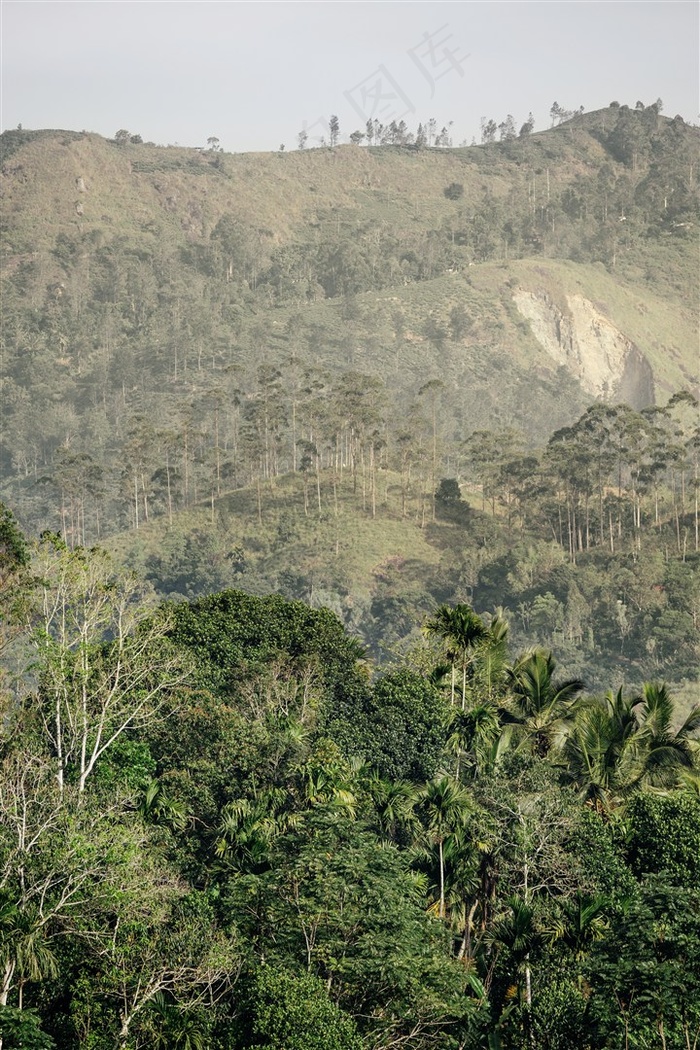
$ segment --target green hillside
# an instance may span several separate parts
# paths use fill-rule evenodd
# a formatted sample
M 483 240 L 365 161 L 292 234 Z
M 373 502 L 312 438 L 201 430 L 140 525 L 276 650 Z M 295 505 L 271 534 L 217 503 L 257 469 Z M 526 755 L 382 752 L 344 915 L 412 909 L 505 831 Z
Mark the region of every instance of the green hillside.
M 59 530 L 71 544 L 111 540 L 145 565 L 162 593 L 186 595 L 234 583 L 331 604 L 380 654 L 393 638 L 406 638 L 432 601 L 467 598 L 484 586 L 484 608 L 502 600 L 478 575 L 514 542 L 508 532 L 483 540 L 489 556 L 469 548 L 456 524 L 436 520 L 433 496 L 442 477 L 471 484 L 478 511 L 489 439 L 470 435 L 492 433 L 500 479 L 541 468 L 512 466 L 581 418 L 586 406 L 626 404 L 644 416 L 617 416 L 604 440 L 619 445 L 617 464 L 597 469 L 585 483 L 562 466 L 547 474 L 548 498 L 567 518 L 574 498 L 585 508 L 588 535 L 566 539 L 561 526 L 520 507 L 518 543 L 557 541 L 567 558 L 602 542 L 613 517 L 631 559 L 643 521 L 657 520 L 656 550 L 666 528 L 676 556 L 696 547 L 689 486 L 694 470 L 690 420 L 655 414 L 679 391 L 697 391 L 697 129 L 662 117 L 656 108 L 616 107 L 584 115 L 544 132 L 463 149 L 384 145 L 245 155 L 145 144 L 125 134 L 112 141 L 85 132 L 15 131 L 3 134 L 1 493 L 28 531 Z M 490 518 L 512 529 L 513 488 L 499 482 Z M 503 602 L 533 601 L 506 585 L 509 569 L 500 567 Z M 539 589 L 566 606 L 568 584 L 545 584 Z M 205 520 L 210 564 L 192 554 Z M 570 657 L 600 663 L 595 640 Z M 183 542 L 191 565 L 184 576 L 176 564 Z M 685 449 L 682 469 L 669 453 L 674 440 Z M 598 485 L 601 505 L 590 510 L 587 491 Z M 391 583 L 382 582 L 383 567 L 398 565 Z

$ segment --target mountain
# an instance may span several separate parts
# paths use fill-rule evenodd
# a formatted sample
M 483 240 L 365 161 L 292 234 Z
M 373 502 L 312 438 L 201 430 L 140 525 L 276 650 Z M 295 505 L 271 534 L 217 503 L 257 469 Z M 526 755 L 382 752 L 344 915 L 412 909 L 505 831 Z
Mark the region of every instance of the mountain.
M 458 478 L 475 513 L 488 488 L 475 465 L 474 434 L 491 434 L 502 450 L 523 456 L 575 422 L 592 402 L 641 410 L 664 405 L 679 391 L 697 391 L 697 128 L 661 116 L 658 106 L 613 106 L 541 132 L 460 149 L 352 145 L 262 155 L 155 146 L 122 132 L 112 141 L 87 132 L 15 130 L 1 136 L 3 326 L 1 494 L 28 530 L 59 529 L 71 543 L 119 542 L 153 577 L 164 593 L 188 594 L 237 581 L 254 590 L 273 589 L 338 605 L 347 622 L 363 617 L 382 633 L 377 581 L 396 558 L 413 566 L 401 600 L 420 591 L 418 606 L 460 594 L 435 577 L 445 570 L 445 548 L 458 552 L 461 533 L 452 521 L 439 530 L 433 498 L 440 478 Z M 684 508 L 672 496 L 666 508 L 674 546 L 681 548 Z M 507 486 L 491 509 L 512 524 Z M 187 549 L 194 567 L 185 581 L 176 564 Z M 329 535 L 319 542 L 307 530 L 313 516 Z M 192 553 L 198 543 L 212 553 L 209 568 Z M 304 550 L 294 548 L 295 529 L 304 534 Z

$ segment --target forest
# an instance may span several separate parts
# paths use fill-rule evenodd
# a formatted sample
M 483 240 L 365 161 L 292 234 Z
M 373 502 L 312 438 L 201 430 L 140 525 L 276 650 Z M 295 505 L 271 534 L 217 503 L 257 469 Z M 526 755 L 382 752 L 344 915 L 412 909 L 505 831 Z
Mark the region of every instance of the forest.
M 555 654 L 543 646 L 512 653 L 507 620 L 497 612 L 479 617 L 468 604 L 440 605 L 423 623 L 423 643 L 390 667 L 373 672 L 364 650 L 331 612 L 277 596 L 257 597 L 232 589 L 187 602 L 159 602 L 150 587 L 99 547 L 71 549 L 53 532 L 30 544 L 6 507 L 2 515 L 3 703 L 0 786 L 0 997 L 3 1049 L 67 1047 L 316 1048 L 521 1048 L 694 1047 L 700 1034 L 700 827 L 699 706 L 679 723 L 672 695 L 660 681 L 591 695 L 583 680 L 559 676 Z
M 1 135 L 3 180 L 0 483 L 0 1050 L 697 1050 L 700 1045 L 700 436 L 697 363 L 697 129 L 663 116 L 661 100 L 585 113 L 553 109 L 550 131 L 485 122 L 482 146 L 452 149 L 448 131 L 368 128 L 350 144 L 261 155 L 155 146 L 122 129 L 111 141 L 86 132 L 12 130 Z
M 444 478 L 439 428 L 439 384 L 433 382 L 407 414 L 413 423 L 426 407 L 429 432 L 420 446 L 412 445 L 410 432 L 398 433 L 399 462 L 386 462 L 384 442 L 371 429 L 378 419 L 378 383 L 344 374 L 337 390 L 326 390 L 313 421 L 318 444 L 301 439 L 296 472 L 271 474 L 262 481 L 200 501 L 200 506 L 170 510 L 166 501 L 150 503 L 151 520 L 118 540 L 123 560 L 149 579 L 162 597 L 177 601 L 232 587 L 258 594 L 274 593 L 331 608 L 380 664 L 417 642 L 422 621 L 440 603 L 469 603 L 482 613 L 502 607 L 511 621 L 512 642 L 523 649 L 541 643 L 556 649 L 567 674 L 586 677 L 593 688 L 617 687 L 660 676 L 697 689 L 699 598 L 697 566 L 700 555 L 698 472 L 700 451 L 697 399 L 687 391 L 679 392 L 664 406 L 633 411 L 629 406 L 593 404 L 571 425 L 553 432 L 544 446 L 527 447 L 515 428 L 473 431 L 452 453 L 449 464 L 456 475 Z M 66 499 L 66 535 L 73 535 L 84 504 Z M 327 442 L 322 443 L 323 406 L 334 411 Z M 304 415 L 300 407 L 296 421 L 301 431 Z M 341 430 L 338 419 L 353 419 Z

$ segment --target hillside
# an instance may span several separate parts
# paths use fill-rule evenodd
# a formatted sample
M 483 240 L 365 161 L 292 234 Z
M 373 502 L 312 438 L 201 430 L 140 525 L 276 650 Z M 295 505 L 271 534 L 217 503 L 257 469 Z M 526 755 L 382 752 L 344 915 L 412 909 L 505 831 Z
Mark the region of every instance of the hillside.
M 2 135 L 2 375 L 1 494 L 29 531 L 56 528 L 72 543 L 93 543 L 123 533 L 126 546 L 138 550 L 150 529 L 188 533 L 188 514 L 204 514 L 224 547 L 229 546 L 228 509 L 235 505 L 235 533 L 249 537 L 246 586 L 308 597 L 314 570 L 304 550 L 285 549 L 291 582 L 280 581 L 274 547 L 252 558 L 266 499 L 277 530 L 288 491 L 291 513 L 336 518 L 339 502 L 349 498 L 348 537 L 336 522 L 319 588 L 353 622 L 348 603 L 373 604 L 377 566 L 396 555 L 416 565 L 415 586 L 430 601 L 453 592 L 430 579 L 443 554 L 424 543 L 439 478 L 477 479 L 471 435 L 489 431 L 515 456 L 543 446 L 561 428 L 571 427 L 592 402 L 652 410 L 682 390 L 697 391 L 697 130 L 647 109 L 614 106 L 536 134 L 460 149 L 384 145 L 245 155 L 147 144 L 127 135 L 111 141 L 82 131 L 12 131 Z M 672 544 L 681 554 L 683 513 L 672 490 L 665 511 Z M 163 593 L 201 591 L 208 577 L 205 567 L 182 588 L 154 578 Z M 625 477 L 633 507 L 633 463 L 628 455 Z M 675 467 L 668 467 L 662 482 L 676 486 Z M 382 538 L 370 538 L 376 517 Z

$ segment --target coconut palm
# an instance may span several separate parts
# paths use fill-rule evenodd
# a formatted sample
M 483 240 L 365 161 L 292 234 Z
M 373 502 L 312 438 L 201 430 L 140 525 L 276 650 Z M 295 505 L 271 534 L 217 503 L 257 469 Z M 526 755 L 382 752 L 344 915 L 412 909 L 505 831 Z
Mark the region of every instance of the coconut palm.
M 508 672 L 508 695 L 503 704 L 504 721 L 512 723 L 519 728 L 519 733 L 531 741 L 535 754 L 544 758 L 554 746 L 561 743 L 574 714 L 574 702 L 583 688 L 583 682 L 577 679 L 556 681 L 554 677 L 556 662 L 551 652 L 543 649 L 536 649 L 524 654 Z
M 680 773 L 684 771 L 691 773 L 698 770 L 699 747 L 697 733 L 700 728 L 700 705 L 694 707 L 678 730 L 673 730 L 674 704 L 666 686 L 646 682 L 642 689 L 639 732 L 643 766 L 641 777 L 642 782 L 659 787 L 674 787 L 678 782 Z
M 574 724 L 564 746 L 563 753 L 568 777 L 580 793 L 582 799 L 602 814 L 619 804 L 638 782 L 640 774 L 639 747 L 639 722 L 636 708 L 641 704 L 641 698 L 626 698 L 621 688 L 616 694 L 609 692 L 603 697 L 590 700 L 577 711 Z

